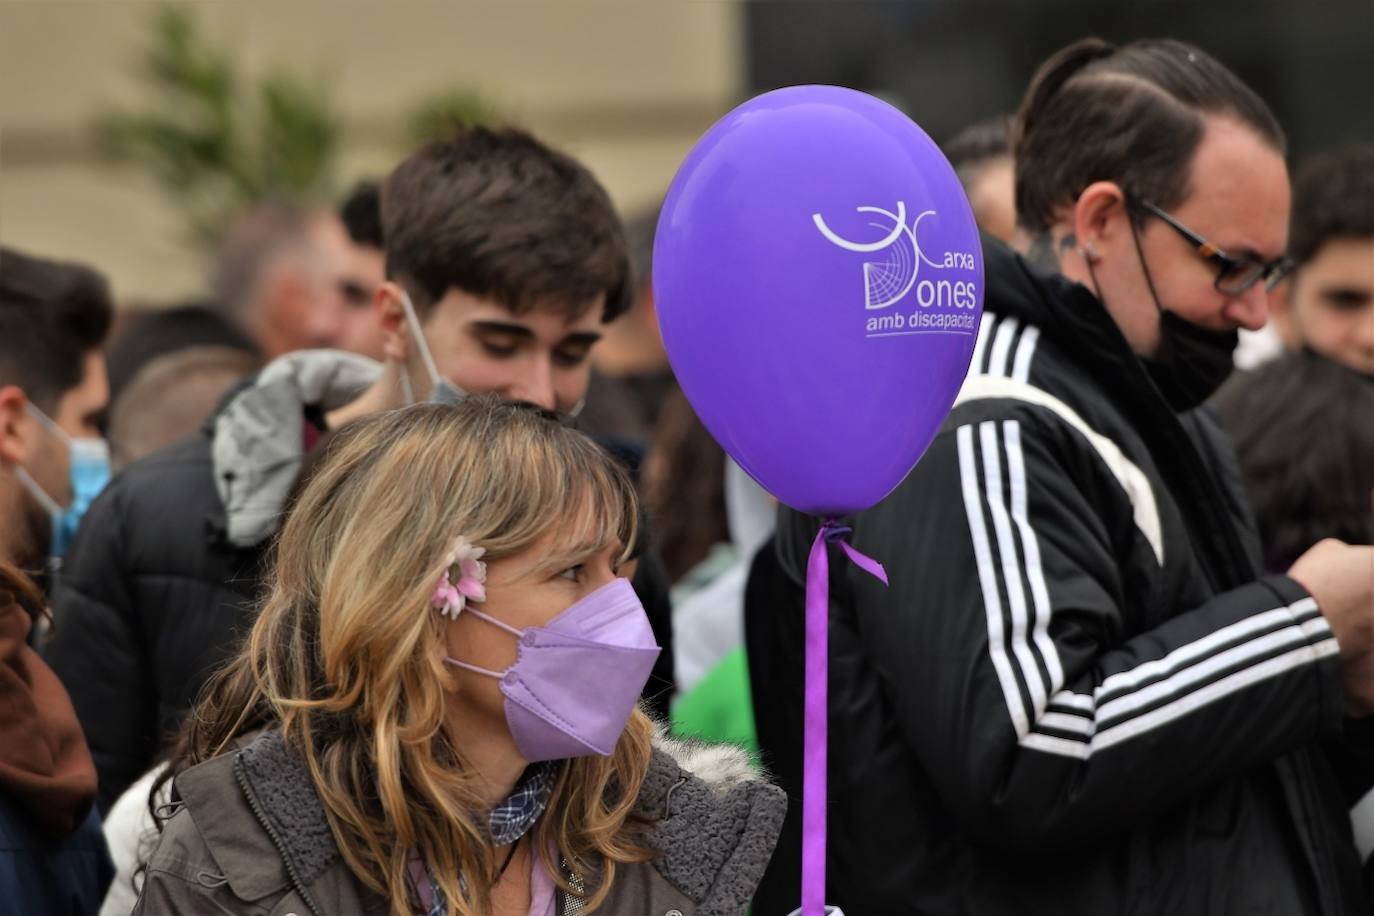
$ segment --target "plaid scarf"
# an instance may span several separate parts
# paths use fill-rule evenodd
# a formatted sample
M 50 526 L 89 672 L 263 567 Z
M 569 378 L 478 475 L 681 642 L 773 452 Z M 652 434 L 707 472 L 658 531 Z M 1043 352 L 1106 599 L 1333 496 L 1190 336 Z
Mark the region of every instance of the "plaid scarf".
M 527 768 L 511 794 L 490 812 L 487 828 L 494 846 L 505 846 L 517 841 L 533 827 L 546 808 L 559 770 L 557 762 L 551 761 L 532 765 Z M 416 852 L 410 863 L 411 878 L 424 916 L 448 916 L 447 903 L 429 872 L 427 864 L 420 860 Z

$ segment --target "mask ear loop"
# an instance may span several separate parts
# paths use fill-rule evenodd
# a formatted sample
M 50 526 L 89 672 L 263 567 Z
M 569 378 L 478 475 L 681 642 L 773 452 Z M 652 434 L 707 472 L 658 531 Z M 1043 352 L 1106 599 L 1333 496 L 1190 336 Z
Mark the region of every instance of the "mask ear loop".
M 1156 291 L 1148 265 L 1144 258 L 1143 251 L 1135 225 L 1129 213 L 1127 214 L 1134 246 L 1137 252 L 1139 262 L 1154 304 L 1161 318 L 1165 313 Z
M 49 514 L 55 519 L 65 511 L 65 507 L 61 505 L 37 483 L 26 468 L 21 465 L 16 465 L 14 470 L 21 483 L 34 499 L 38 501 Z M 50 433 L 60 439 L 67 446 L 69 457 L 74 450 L 72 438 L 43 411 L 30 401 L 25 404 L 26 411 Z
M 43 411 L 37 407 L 30 401 L 26 401 L 25 406 L 27 412 L 51 433 L 59 438 L 70 448 L 72 444 L 72 439 L 62 428 Z
M 470 613 L 484 621 L 506 631 L 519 639 L 524 636 L 524 631 L 513 627 L 469 606 L 463 609 L 463 613 Z M 505 676 L 504 672 L 499 672 L 456 659 L 445 655 L 444 662 L 490 677 L 500 679 Z
M 34 499 L 38 501 L 43 507 L 54 519 L 65 511 L 64 507 L 57 503 L 37 482 L 29 473 L 27 469 L 20 465 L 16 465 L 14 471 L 24 487 Z
M 432 384 L 437 387 L 441 380 L 408 293 L 402 288 L 401 293 L 403 308 L 406 314 L 407 322 Z M 410 403 L 414 403 L 413 392 L 409 387 L 408 377 L 405 382 Z

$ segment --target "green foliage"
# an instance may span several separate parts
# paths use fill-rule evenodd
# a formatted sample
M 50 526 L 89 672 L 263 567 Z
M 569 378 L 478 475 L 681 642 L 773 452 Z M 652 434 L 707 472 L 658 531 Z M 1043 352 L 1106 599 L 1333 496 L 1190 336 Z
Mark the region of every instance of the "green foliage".
M 492 124 L 502 120 L 499 111 L 487 98 L 470 89 L 455 88 L 435 95 L 418 105 L 408 119 L 407 134 L 408 150 L 432 140 L 443 139 L 451 135 L 456 127 L 465 124 Z
M 236 73 L 226 54 L 203 40 L 188 9 L 174 6 L 159 9 L 154 20 L 154 33 L 139 69 L 153 99 L 144 111 L 107 113 L 95 125 L 101 147 L 111 158 L 144 166 L 185 215 L 190 236 L 200 243 L 212 243 L 238 211 L 268 197 L 311 200 L 328 195 L 341 131 L 326 94 L 289 74 L 275 71 L 252 83 Z

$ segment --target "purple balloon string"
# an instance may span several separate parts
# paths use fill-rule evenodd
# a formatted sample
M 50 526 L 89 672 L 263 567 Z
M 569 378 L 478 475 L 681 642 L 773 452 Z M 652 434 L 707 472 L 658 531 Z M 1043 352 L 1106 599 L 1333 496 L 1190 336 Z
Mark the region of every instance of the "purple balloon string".
M 805 623 L 804 754 L 802 877 L 801 916 L 825 916 L 826 823 L 828 727 L 828 656 L 829 568 L 827 544 L 835 541 L 855 565 L 887 585 L 888 578 L 881 564 L 859 552 L 842 539 L 851 531 L 831 518 L 821 526 L 810 550 L 807 569 Z

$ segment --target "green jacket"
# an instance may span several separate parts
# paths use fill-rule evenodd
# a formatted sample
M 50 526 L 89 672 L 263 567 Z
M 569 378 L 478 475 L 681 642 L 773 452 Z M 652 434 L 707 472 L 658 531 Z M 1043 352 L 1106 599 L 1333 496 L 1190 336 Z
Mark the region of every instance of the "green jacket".
M 386 900 L 362 887 L 345 865 L 302 761 L 283 744 L 278 733 L 269 730 L 241 751 L 220 756 L 187 770 L 174 781 L 181 809 L 171 818 L 150 861 L 135 916 L 210 912 L 259 916 L 386 915 Z M 597 912 L 609 916 L 731 916 L 743 912 L 767 865 L 785 813 L 786 796 L 759 776 L 742 753 L 732 748 L 687 744 L 659 736 L 635 811 L 652 822 L 646 842 L 662 854 L 654 862 L 618 867 L 610 895 Z M 581 913 L 578 898 L 559 900 L 559 914 Z

